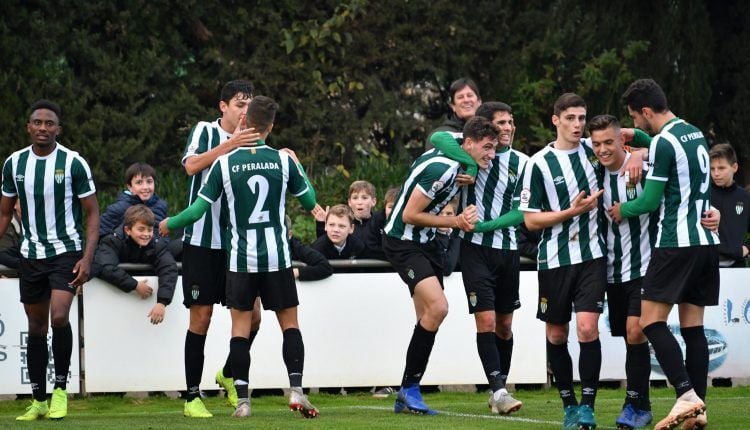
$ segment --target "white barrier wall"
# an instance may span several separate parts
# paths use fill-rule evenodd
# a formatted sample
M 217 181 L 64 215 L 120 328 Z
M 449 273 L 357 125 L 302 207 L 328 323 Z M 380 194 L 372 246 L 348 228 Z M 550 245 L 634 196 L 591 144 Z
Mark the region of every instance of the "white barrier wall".
M 298 283 L 300 300 L 299 319 L 305 345 L 304 385 L 315 387 L 398 385 L 402 375 L 406 351 L 415 321 L 413 307 L 407 288 L 395 273 L 373 273 L 369 274 L 337 274 L 323 281 Z M 173 303 L 168 307 L 165 322 L 153 327 L 145 317 L 154 300 L 140 300 L 133 294 L 126 294 L 96 279 L 86 285 L 84 314 L 85 334 L 86 392 L 125 391 L 185 390 L 183 356 L 184 341 L 189 312 L 181 305 L 182 296 L 179 284 Z M 434 349 L 423 382 L 427 384 L 460 384 L 487 383 L 477 354 L 474 320 L 469 314 L 460 274 L 455 274 L 444 281 L 450 306 L 449 314 L 437 336 Z M 510 383 L 546 383 L 543 327 L 530 312 L 520 312 L 514 322 L 517 329 Z M 250 381 L 253 388 L 287 387 L 288 381 L 281 354 L 281 333 L 273 313 L 265 310 L 260 332 L 252 347 Z M 228 311 L 217 305 L 207 339 L 202 389 L 215 389 L 214 374 L 226 360 L 230 327 Z M 521 301 L 529 306 L 536 301 L 535 272 L 523 272 Z M 151 278 L 150 284 L 155 285 L 156 278 Z
M 400 382 L 407 347 L 415 320 L 408 290 L 395 273 L 337 274 L 323 281 L 298 283 L 300 299 L 300 324 L 306 347 L 304 386 L 319 387 L 396 385 Z M 99 280 L 93 280 L 84 286 L 84 315 L 85 355 L 82 359 L 87 392 L 184 390 L 183 348 L 189 313 L 182 305 L 181 288 L 179 284 L 172 305 L 168 306 L 165 322 L 156 326 L 151 325 L 146 316 L 156 299 L 141 300 L 133 293 L 127 294 Z M 750 378 L 750 287 L 750 269 L 722 269 L 720 306 L 706 309 L 705 325 L 711 350 L 710 377 Z M 486 383 L 476 351 L 474 321 L 468 313 L 460 272 L 444 280 L 451 311 L 439 332 L 424 380 L 424 384 L 469 384 Z M 514 316 L 515 344 L 510 383 L 546 383 L 544 328 L 535 318 L 537 295 L 537 272 L 521 272 L 521 308 Z M 25 372 L 25 344 L 26 318 L 19 300 L 17 279 L 1 279 L 0 287 L 0 394 L 29 393 L 28 378 Z M 288 382 L 281 356 L 281 334 L 273 312 L 264 311 L 261 330 L 252 349 L 251 386 L 255 388 L 286 387 Z M 228 310 L 216 305 L 207 341 L 202 389 L 217 389 L 212 377 L 226 359 L 230 329 Z M 623 380 L 625 351 L 622 339 L 610 337 L 605 314 L 600 321 L 603 354 L 602 379 Z M 71 369 L 70 392 L 78 392 L 79 356 L 75 347 Z M 578 352 L 575 331 L 571 329 L 570 350 L 576 363 Z M 77 307 L 74 301 L 70 321 L 77 321 Z M 654 361 L 653 379 L 663 379 Z M 78 338 L 78 326 L 73 323 L 74 339 Z M 677 324 L 674 313 L 670 316 L 669 325 Z M 149 277 L 151 285 L 156 286 L 156 277 Z
M 20 301 L 18 279 L 12 279 L 2 278 L 0 282 L 0 394 L 31 394 L 26 357 L 27 348 L 28 326 L 23 306 Z M 72 302 L 70 317 L 74 343 L 67 389 L 69 393 L 80 393 L 78 325 L 78 302 L 77 298 Z M 47 391 L 51 393 L 54 382 L 54 371 L 51 341 L 52 334 L 50 329 L 48 336 L 48 345 L 49 359 L 47 369 Z

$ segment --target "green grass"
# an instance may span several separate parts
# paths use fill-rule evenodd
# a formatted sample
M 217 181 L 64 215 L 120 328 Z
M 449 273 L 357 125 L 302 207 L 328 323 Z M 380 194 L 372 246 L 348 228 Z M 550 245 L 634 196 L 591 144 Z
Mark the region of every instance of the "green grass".
M 396 415 L 392 412 L 393 396 L 387 399 L 374 399 L 367 393 L 344 396 L 313 393 L 310 400 L 321 410 L 321 416 L 314 420 L 306 420 L 296 413 L 289 412 L 286 407 L 286 399 L 278 396 L 270 396 L 252 399 L 253 416 L 246 420 L 230 418 L 231 409 L 222 397 L 206 398 L 207 407 L 216 415 L 211 419 L 189 419 L 182 416 L 182 401 L 161 397 L 141 399 L 100 396 L 69 400 L 69 417 L 57 422 L 16 423 L 13 418 L 25 410 L 28 400 L 0 401 L 0 428 L 108 429 L 213 428 L 252 428 L 273 429 L 302 428 L 349 429 L 455 429 L 472 428 L 533 429 L 558 429 L 562 413 L 560 401 L 555 390 L 518 390 L 516 397 L 524 402 L 523 409 L 509 417 L 492 416 L 486 404 L 487 395 L 467 393 L 441 393 L 425 395 L 426 402 L 442 414 L 435 416 Z M 750 387 L 709 388 L 708 415 L 711 428 L 724 429 L 750 428 L 750 421 L 745 414 L 750 400 Z M 597 400 L 597 418 L 600 429 L 612 429 L 622 404 L 623 390 L 602 389 Z M 651 391 L 656 421 L 668 412 L 674 401 L 673 390 L 660 388 Z

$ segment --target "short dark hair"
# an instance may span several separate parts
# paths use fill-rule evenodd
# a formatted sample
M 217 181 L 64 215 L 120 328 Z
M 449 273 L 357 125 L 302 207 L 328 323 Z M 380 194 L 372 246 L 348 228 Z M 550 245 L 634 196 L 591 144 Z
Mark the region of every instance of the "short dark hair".
M 723 159 L 727 161 L 730 165 L 737 163 L 737 157 L 735 152 L 733 148 L 730 144 L 726 143 L 713 145 L 709 152 L 710 160 L 719 159 Z
M 244 80 L 233 80 L 226 83 L 222 88 L 220 96 L 220 100 L 228 103 L 238 94 L 245 94 L 249 98 L 253 98 L 254 89 L 252 83 L 248 81 Z
M 665 112 L 669 110 L 667 99 L 665 94 L 661 87 L 652 79 L 639 79 L 630 84 L 622 97 L 624 103 L 633 110 L 640 112 L 645 107 L 651 108 L 654 112 L 658 113 Z
M 460 78 L 452 82 L 449 88 L 450 96 L 450 102 L 451 104 L 455 103 L 455 93 L 461 90 L 466 87 L 469 87 L 476 94 L 477 98 L 481 98 L 477 84 L 473 80 L 469 78 Z
M 497 140 L 498 136 L 498 132 L 494 124 L 487 118 L 480 116 L 474 116 L 467 121 L 463 129 L 463 139 L 470 138 L 475 141 L 479 141 L 487 137 Z
M 620 125 L 619 121 L 615 116 L 607 114 L 598 115 L 593 118 L 587 122 L 587 126 L 590 133 L 594 131 L 604 130 L 611 127 L 618 131 L 620 130 Z
M 135 162 L 129 166 L 126 170 L 125 175 L 125 184 L 130 185 L 133 178 L 138 175 L 142 177 L 152 177 L 155 181 L 156 177 L 155 169 L 150 165 L 146 163 L 140 162 Z
M 59 122 L 57 123 L 61 122 L 61 109 L 60 105 L 50 100 L 46 99 L 39 99 L 32 104 L 29 111 L 29 118 L 36 111 L 40 109 L 46 109 L 51 111 L 55 113 Z
M 512 115 L 512 110 L 511 106 L 505 103 L 501 102 L 493 101 L 482 103 L 476 111 L 475 116 L 481 116 L 490 120 L 492 120 L 495 113 L 498 112 L 507 112 Z
M 553 112 L 555 116 L 559 116 L 562 112 L 572 107 L 580 107 L 587 108 L 585 101 L 582 97 L 574 93 L 563 93 L 555 102 L 553 108 Z
M 125 211 L 124 218 L 124 226 L 131 228 L 135 223 L 140 222 L 148 226 L 154 226 L 155 222 L 155 216 L 151 209 L 145 205 L 141 204 L 137 204 L 132 206 L 131 206 Z
M 253 127 L 257 132 L 264 133 L 274 122 L 276 113 L 279 107 L 275 101 L 269 97 L 263 96 L 255 96 L 249 104 L 247 112 L 247 119 L 248 127 Z

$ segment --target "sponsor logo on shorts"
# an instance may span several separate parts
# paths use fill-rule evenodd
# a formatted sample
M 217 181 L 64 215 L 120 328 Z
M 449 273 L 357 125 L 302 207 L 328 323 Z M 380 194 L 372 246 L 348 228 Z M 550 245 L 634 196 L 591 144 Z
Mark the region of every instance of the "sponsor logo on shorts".
M 597 301 L 596 304 L 596 306 L 598 310 L 602 310 L 603 308 L 603 301 Z
M 740 201 L 741 202 L 737 202 L 735 207 L 737 215 L 741 215 L 743 211 L 744 207 L 744 203 Z
M 469 302 L 471 306 L 472 307 L 476 307 L 477 303 L 477 297 L 475 292 L 471 292 L 469 295 Z
M 529 202 L 531 197 L 531 193 L 529 189 L 523 189 L 520 194 L 520 199 L 521 203 L 526 204 L 530 203 Z
M 431 187 L 431 191 L 434 193 L 436 193 L 442 189 L 445 185 L 443 181 L 434 181 Z
M 414 279 L 415 277 L 415 273 L 413 269 L 409 269 L 408 273 L 407 271 L 407 275 L 410 279 Z
M 542 297 L 541 299 L 540 297 L 540 310 L 542 314 L 546 313 L 548 306 L 548 301 L 546 297 Z
M 54 179 L 57 184 L 62 184 L 62 183 L 64 179 L 64 170 L 62 169 L 56 169 L 54 173 Z
M 193 285 L 192 288 L 191 295 L 193 299 L 193 300 L 197 300 L 199 296 L 200 291 L 199 290 L 199 286 L 197 285 Z

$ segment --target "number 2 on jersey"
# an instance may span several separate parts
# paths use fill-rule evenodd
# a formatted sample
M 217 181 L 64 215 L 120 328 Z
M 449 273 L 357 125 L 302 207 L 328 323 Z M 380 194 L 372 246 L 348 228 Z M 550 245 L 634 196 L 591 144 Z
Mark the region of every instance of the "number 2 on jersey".
M 254 175 L 249 178 L 247 183 L 250 189 L 251 193 L 256 195 L 256 201 L 248 220 L 249 224 L 268 222 L 270 219 L 268 211 L 263 209 L 269 190 L 269 185 L 267 179 L 260 175 Z

